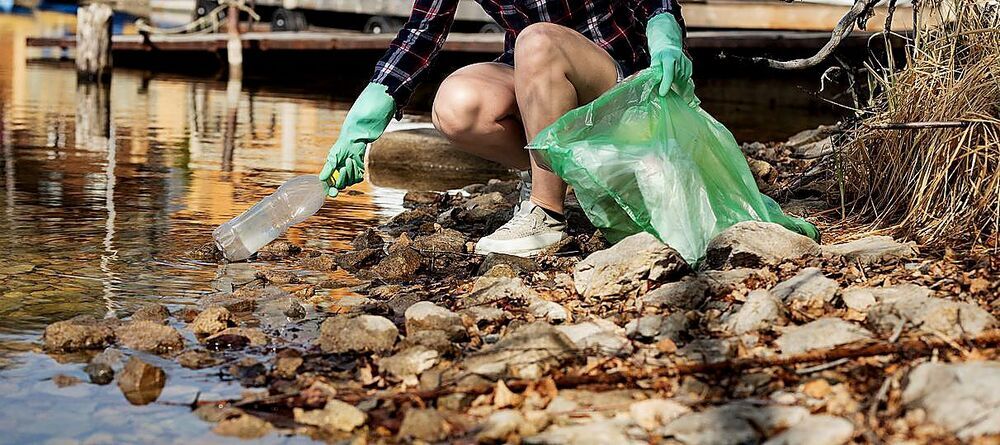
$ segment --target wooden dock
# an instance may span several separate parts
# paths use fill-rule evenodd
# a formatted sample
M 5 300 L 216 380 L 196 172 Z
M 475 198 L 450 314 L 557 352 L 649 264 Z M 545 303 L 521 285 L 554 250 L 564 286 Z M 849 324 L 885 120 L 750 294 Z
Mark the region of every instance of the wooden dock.
M 248 32 L 240 35 L 244 51 L 293 51 L 297 50 L 320 51 L 382 50 L 387 48 L 393 36 L 389 35 L 376 35 L 345 31 L 311 32 Z M 693 31 L 689 33 L 687 41 L 689 49 L 724 50 L 749 49 L 784 50 L 814 50 L 822 46 L 829 38 L 829 32 L 811 32 L 758 30 L 734 30 L 730 31 Z M 226 50 L 227 37 L 225 33 L 209 34 L 173 35 L 151 35 L 148 39 L 140 35 L 117 35 L 113 37 L 112 46 L 115 53 L 159 51 L 170 52 L 217 52 Z M 442 51 L 469 53 L 501 53 L 503 48 L 503 34 L 473 34 L 451 33 Z M 67 49 L 76 47 L 75 37 L 33 37 L 26 39 L 29 47 L 54 47 Z M 863 45 L 867 37 L 866 33 L 856 33 L 844 46 Z

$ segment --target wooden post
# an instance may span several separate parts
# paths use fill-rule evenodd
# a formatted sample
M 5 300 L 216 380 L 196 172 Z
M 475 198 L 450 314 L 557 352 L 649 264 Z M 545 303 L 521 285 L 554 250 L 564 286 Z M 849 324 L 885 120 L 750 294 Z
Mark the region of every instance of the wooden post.
M 105 4 L 94 3 L 77 9 L 76 55 L 76 63 L 78 79 L 89 82 L 109 82 L 112 68 L 111 39 L 112 31 L 111 26 L 113 13 L 111 7 Z
M 77 83 L 76 94 L 76 107 L 75 124 L 76 146 L 84 150 L 93 151 L 100 151 L 108 149 L 110 134 L 110 93 L 108 85 L 98 82 L 82 82 Z
M 242 52 L 242 44 L 239 33 L 239 10 L 232 2 L 227 9 L 227 56 L 229 67 L 229 78 L 242 78 L 242 65 L 243 61 Z

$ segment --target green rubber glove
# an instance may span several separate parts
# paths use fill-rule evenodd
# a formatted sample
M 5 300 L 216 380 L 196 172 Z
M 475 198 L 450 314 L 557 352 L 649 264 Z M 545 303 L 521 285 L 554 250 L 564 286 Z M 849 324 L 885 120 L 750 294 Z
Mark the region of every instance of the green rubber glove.
M 364 156 L 368 144 L 375 141 L 383 134 L 395 111 L 396 107 L 394 99 L 388 94 L 386 86 L 371 82 L 362 92 L 347 114 L 338 138 L 329 151 L 325 165 L 319 176 L 320 181 L 331 182 L 333 186 L 329 188 L 329 196 L 334 197 L 343 189 L 363 181 L 364 175 Z
M 651 61 L 651 67 L 655 69 L 662 69 L 662 79 L 658 91 L 659 96 L 665 96 L 672 86 L 676 86 L 676 91 L 690 103 L 694 100 L 694 87 L 691 78 L 693 69 L 692 62 L 683 52 L 683 32 L 675 18 L 670 13 L 661 13 L 648 21 L 646 30 Z

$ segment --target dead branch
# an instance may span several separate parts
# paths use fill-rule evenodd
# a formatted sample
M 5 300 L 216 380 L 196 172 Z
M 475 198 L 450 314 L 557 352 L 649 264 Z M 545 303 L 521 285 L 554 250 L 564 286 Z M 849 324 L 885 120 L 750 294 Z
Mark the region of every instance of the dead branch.
M 946 128 L 965 128 L 969 126 L 970 122 L 958 121 L 943 121 L 939 122 L 906 122 L 890 123 L 874 125 L 865 125 L 869 128 L 876 129 L 898 130 L 915 129 Z
M 781 61 L 764 57 L 753 57 L 749 59 L 751 63 L 781 70 L 795 70 L 811 68 L 818 65 L 827 59 L 839 46 L 846 38 L 850 36 L 859 20 L 870 16 L 874 7 L 880 0 L 857 0 L 851 10 L 843 16 L 834 29 L 828 42 L 814 55 L 808 58 L 785 61 Z

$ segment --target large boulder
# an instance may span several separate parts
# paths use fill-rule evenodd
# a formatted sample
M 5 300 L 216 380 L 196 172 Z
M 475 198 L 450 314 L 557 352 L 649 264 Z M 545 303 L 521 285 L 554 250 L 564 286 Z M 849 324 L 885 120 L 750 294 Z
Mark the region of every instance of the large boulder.
M 574 271 L 574 281 L 577 292 L 586 298 L 622 298 L 636 295 L 649 282 L 660 282 L 674 279 L 688 272 L 690 268 L 678 252 L 656 239 L 652 234 L 640 233 L 626 238 L 611 248 L 593 253 L 578 264 Z
M 710 241 L 706 254 L 706 264 L 713 269 L 721 269 L 727 267 L 748 267 L 752 268 L 778 264 L 782 262 L 820 253 L 820 246 L 810 238 L 791 231 L 777 224 L 752 221 L 736 224 L 726 229 Z
M 946 364 L 935 362 L 921 364 L 909 373 L 906 386 L 902 395 L 902 401 L 909 409 L 920 408 L 926 412 L 929 420 L 943 427 L 967 441 L 979 436 L 1000 434 L 1000 362 L 990 361 Z

